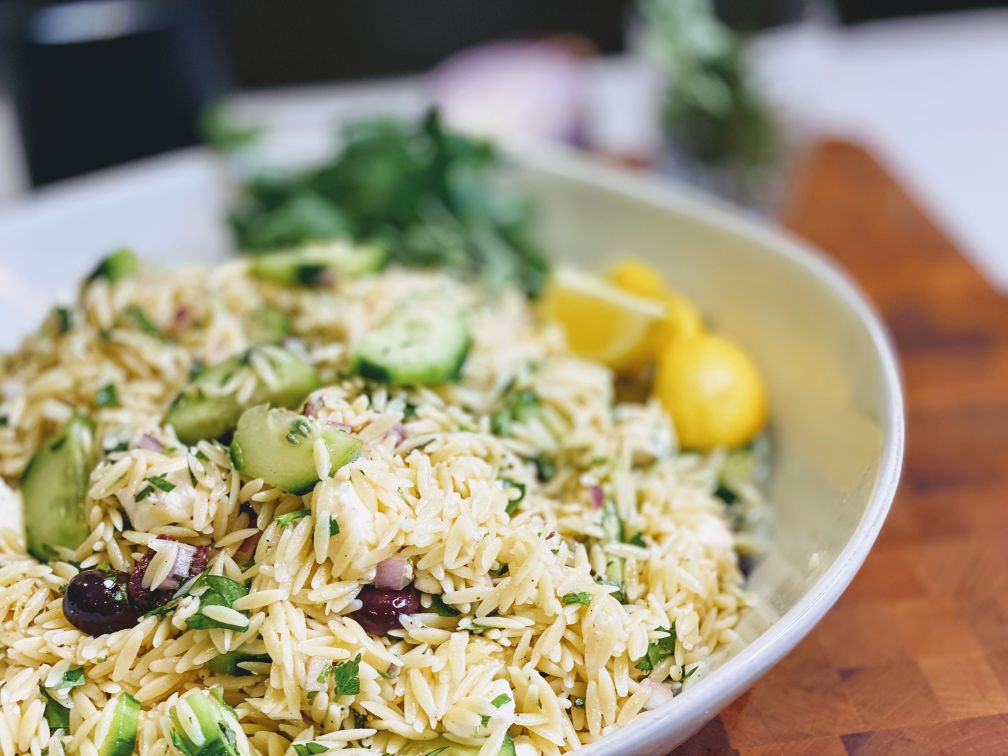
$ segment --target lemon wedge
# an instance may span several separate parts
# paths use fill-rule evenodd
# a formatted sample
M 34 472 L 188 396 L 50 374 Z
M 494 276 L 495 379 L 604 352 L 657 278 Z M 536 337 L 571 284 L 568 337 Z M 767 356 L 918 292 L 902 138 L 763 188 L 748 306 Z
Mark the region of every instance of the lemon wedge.
M 660 303 L 631 294 L 593 274 L 568 268 L 557 268 L 542 298 L 542 313 L 546 319 L 559 323 L 565 330 L 569 347 L 579 355 L 601 362 L 617 370 L 633 367 L 652 351 L 651 333 L 654 326 L 665 317 L 665 309 Z

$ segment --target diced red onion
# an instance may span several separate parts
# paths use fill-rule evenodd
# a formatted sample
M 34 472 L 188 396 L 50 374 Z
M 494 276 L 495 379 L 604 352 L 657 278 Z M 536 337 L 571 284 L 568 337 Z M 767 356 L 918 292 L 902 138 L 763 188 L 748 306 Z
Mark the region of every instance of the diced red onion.
M 175 311 L 173 320 L 174 326 L 181 328 L 188 326 L 192 322 L 193 316 L 193 312 L 191 308 L 184 306 L 180 306 Z
M 596 509 L 602 508 L 604 500 L 604 492 L 602 487 L 598 485 L 594 485 L 591 489 L 593 503 Z
M 159 440 L 148 434 L 143 434 L 138 444 L 138 447 L 144 449 L 159 452 L 164 449 L 164 445 Z
M 316 656 L 309 659 L 306 671 L 305 690 L 309 692 L 316 691 L 320 691 L 325 689 L 325 683 L 319 682 L 319 678 L 328 661 L 325 658 Z
M 173 590 L 178 588 L 184 580 L 189 579 L 191 566 L 197 551 L 197 547 L 182 543 L 176 543 L 177 548 L 175 561 L 168 576 L 160 587 L 162 589 Z M 154 550 L 158 549 L 153 544 L 161 539 L 154 539 L 150 545 Z M 162 540 L 161 543 L 168 543 Z
M 648 710 L 653 710 L 667 703 L 673 699 L 674 695 L 671 688 L 650 678 L 642 681 L 641 685 L 648 690 L 648 697 L 643 707 Z
M 235 561 L 240 564 L 251 558 L 255 552 L 263 531 L 258 531 L 243 540 L 235 554 Z
M 408 573 L 409 562 L 404 558 L 398 557 L 393 557 L 381 561 L 377 566 L 374 585 L 379 588 L 389 590 L 402 590 L 411 582 Z

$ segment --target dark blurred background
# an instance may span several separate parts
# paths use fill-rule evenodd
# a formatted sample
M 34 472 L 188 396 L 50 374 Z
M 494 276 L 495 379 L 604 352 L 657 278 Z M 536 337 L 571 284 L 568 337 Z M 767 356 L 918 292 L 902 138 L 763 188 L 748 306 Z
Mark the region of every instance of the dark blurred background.
M 475 3 L 470 0 L 373 0 L 357 3 L 305 0 L 289 4 L 268 0 L 83 0 L 64 2 L 0 0 L 0 84 L 10 92 L 31 185 L 38 185 L 197 142 L 202 109 L 230 91 L 382 77 L 426 70 L 461 49 L 494 39 L 572 35 L 599 54 L 624 51 L 637 14 L 630 0 L 565 1 L 509 0 L 505 3 Z M 801 21 L 812 10 L 848 25 L 886 17 L 1000 5 L 992 0 L 839 0 L 832 4 L 784 0 L 718 0 L 713 4 L 719 16 L 737 29 L 752 31 Z

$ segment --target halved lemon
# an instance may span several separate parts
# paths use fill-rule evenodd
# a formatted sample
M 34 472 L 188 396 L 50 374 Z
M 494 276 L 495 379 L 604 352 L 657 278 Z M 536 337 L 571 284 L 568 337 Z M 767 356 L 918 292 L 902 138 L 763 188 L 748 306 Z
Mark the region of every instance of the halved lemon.
M 617 370 L 635 366 L 652 350 L 650 335 L 653 327 L 665 316 L 665 308 L 659 303 L 629 293 L 597 276 L 569 268 L 557 268 L 542 298 L 542 312 L 545 317 L 560 324 L 565 330 L 569 346 L 579 355 L 599 361 Z

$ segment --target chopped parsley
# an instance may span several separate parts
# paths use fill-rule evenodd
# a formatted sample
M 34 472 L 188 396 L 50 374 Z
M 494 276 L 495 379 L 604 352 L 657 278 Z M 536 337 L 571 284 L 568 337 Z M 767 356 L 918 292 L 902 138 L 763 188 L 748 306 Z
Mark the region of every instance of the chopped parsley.
M 649 643 L 646 654 L 634 664 L 635 668 L 642 671 L 649 672 L 666 659 L 673 656 L 675 652 L 676 640 L 675 623 L 668 628 L 659 628 L 660 632 L 669 633 L 664 637 Z
M 491 432 L 497 436 L 510 434 L 512 424 L 526 420 L 538 409 L 540 402 L 539 397 L 533 389 L 522 389 L 512 393 L 506 394 L 501 401 L 498 407 L 491 416 Z
M 367 717 L 365 713 L 355 710 L 351 713 L 353 714 L 354 722 L 355 729 L 361 729 L 367 727 Z
M 462 613 L 452 606 L 445 603 L 442 596 L 437 594 L 431 594 L 432 605 L 438 615 L 444 617 L 454 617 L 458 616 Z
M 67 690 L 79 686 L 84 685 L 85 680 L 83 668 L 78 667 L 69 669 L 64 673 L 62 678 L 58 683 L 52 686 L 48 689 L 54 691 Z
M 308 742 L 304 743 L 298 743 L 292 744 L 297 756 L 312 756 L 312 755 L 324 753 L 329 750 L 329 747 L 317 742 Z
M 512 700 L 508 695 L 502 693 L 496 697 L 489 703 L 496 708 L 499 708 Z
M 329 520 L 329 530 L 330 538 L 341 533 L 339 522 L 330 513 Z
M 715 496 L 723 500 L 728 505 L 734 504 L 738 499 L 737 494 L 725 485 L 720 482 L 714 493 Z
M 115 384 L 109 383 L 99 389 L 95 396 L 94 402 L 97 407 L 117 407 L 121 406 L 117 395 Z
M 328 664 L 324 667 L 318 678 L 318 683 L 325 683 L 327 678 L 331 676 L 334 682 L 334 696 L 351 695 L 356 695 L 360 693 L 359 667 L 362 657 L 360 653 L 353 659 L 336 665 Z
M 73 323 L 73 312 L 67 307 L 59 306 L 53 309 L 57 323 L 58 333 L 64 334 L 71 330 Z
M 138 328 L 143 332 L 158 339 L 165 340 L 164 334 L 160 330 L 149 318 L 144 310 L 138 306 L 132 306 L 127 311 L 130 317 Z
M 700 664 L 695 664 L 688 672 L 683 666 L 683 674 L 680 680 L 680 683 L 683 684 L 698 670 Z
M 644 540 L 643 532 L 639 532 L 628 541 L 627 543 L 644 548 L 646 548 L 646 544 Z
M 554 462 L 549 457 L 541 456 L 532 460 L 536 468 L 538 478 L 542 482 L 547 482 L 555 476 L 556 472 L 556 467 Z
M 157 476 L 153 476 L 146 478 L 149 483 L 161 490 L 165 492 L 169 492 L 175 489 L 176 485 L 168 481 L 162 474 Z
M 43 686 L 40 686 L 40 690 L 45 700 L 44 717 L 51 731 L 58 729 L 63 729 L 65 733 L 69 728 L 69 708 L 64 706 L 54 699 Z
M 514 514 L 525 497 L 526 493 L 526 485 L 509 479 L 503 479 L 502 483 L 505 489 L 517 489 L 520 495 L 514 499 L 509 499 L 505 509 L 506 512 L 509 516 Z
M 247 619 L 244 626 L 233 625 L 213 619 L 203 613 L 203 609 L 208 606 L 221 606 L 232 608 L 232 604 L 238 599 L 248 594 L 249 588 L 243 584 L 224 576 L 218 576 L 206 574 L 197 579 L 190 591 L 202 580 L 209 588 L 200 597 L 200 607 L 198 612 L 187 618 L 186 625 L 192 629 L 203 629 L 218 628 L 242 631 L 248 628 Z M 240 612 L 243 616 L 247 617 L 247 613 Z
M 275 516 L 274 519 L 279 525 L 281 529 L 285 528 L 293 524 L 294 521 L 310 515 L 310 509 L 302 509 Z M 330 523 L 330 531 L 332 526 Z
M 609 594 L 622 604 L 627 604 L 627 598 L 624 585 L 620 582 L 604 578 L 600 576 L 596 578 L 596 583 L 617 588 L 617 590 Z
M 480 727 L 486 728 L 489 723 L 491 719 L 491 715 L 483 714 L 481 717 Z
M 591 599 L 591 594 L 588 592 L 578 592 L 576 593 L 567 593 L 562 598 L 563 605 L 579 604 L 589 606 Z
M 501 577 L 509 572 L 509 565 L 506 563 L 502 563 L 497 568 L 489 570 L 489 574 L 494 577 Z

